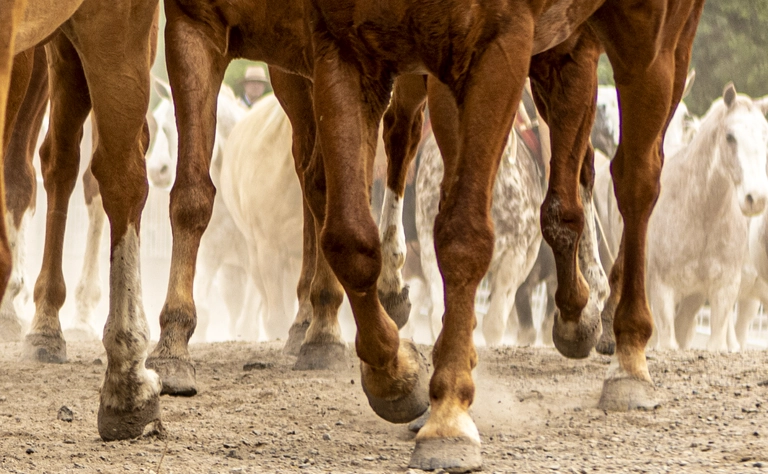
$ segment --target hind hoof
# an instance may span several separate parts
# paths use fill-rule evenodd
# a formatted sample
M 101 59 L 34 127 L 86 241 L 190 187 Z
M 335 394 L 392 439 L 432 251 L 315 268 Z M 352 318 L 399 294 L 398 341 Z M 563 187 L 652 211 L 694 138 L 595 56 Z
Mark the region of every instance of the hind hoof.
M 598 353 L 605 355 L 613 355 L 615 351 L 615 341 L 609 340 L 605 337 L 601 337 L 598 343 L 595 348 Z
M 345 345 L 341 343 L 326 343 L 324 344 L 316 343 L 301 344 L 297 360 L 294 366 L 294 370 L 339 370 L 347 367 L 347 349 Z
M 49 335 L 37 333 L 35 334 L 28 334 L 24 340 L 22 352 L 22 360 L 56 364 L 61 364 L 67 362 L 66 349 L 66 343 L 60 333 L 57 335 Z
M 598 408 L 609 411 L 625 412 L 636 409 L 652 410 L 660 405 L 655 398 L 655 386 L 649 381 L 626 377 L 610 379 L 605 380 L 600 400 L 598 404 Z
M 582 359 L 588 357 L 591 351 L 597 343 L 602 333 L 602 328 L 600 316 L 600 312 L 591 298 L 582 312 L 581 317 L 578 323 L 566 322 L 562 320 L 560 310 L 556 311 L 555 316 L 554 324 L 552 332 L 554 345 L 563 356 L 575 359 Z
M 365 377 L 361 377 L 361 385 L 371 407 L 378 416 L 392 423 L 407 423 L 414 420 L 426 412 L 429 407 L 429 396 L 428 391 L 429 381 L 427 365 L 424 359 L 411 341 L 401 341 L 409 354 L 409 358 L 418 363 L 418 369 L 415 375 L 417 378 L 410 393 L 401 396 L 397 398 L 390 398 L 378 397 L 371 394 L 366 386 Z
M 138 438 L 144 433 L 145 427 L 154 422 L 153 431 L 162 436 L 164 432 L 160 416 L 160 412 L 159 395 L 153 395 L 141 408 L 135 409 L 122 410 L 111 407 L 105 407 L 103 403 L 100 403 L 98 415 L 98 430 L 101 437 L 104 441 L 111 441 Z
M 381 292 L 378 293 L 380 302 L 387 313 L 396 324 L 398 328 L 398 330 L 403 328 L 408 321 L 411 308 L 411 304 L 409 298 L 409 288 L 406 284 L 399 294 L 395 293 L 385 294 Z
M 161 394 L 166 394 L 176 396 L 193 396 L 197 394 L 196 383 L 196 370 L 194 366 L 191 362 L 179 359 L 163 358 L 147 358 L 145 365 L 146 368 L 154 370 L 160 377 L 162 381 L 162 387 Z
M 282 353 L 293 356 L 298 356 L 300 353 L 306 332 L 310 324 L 309 320 L 299 324 L 293 324 L 289 330 L 289 335 Z
M 8 317 L 0 317 L 0 343 L 9 342 L 19 342 L 22 338 L 22 326 L 20 321 L 15 316 Z
M 534 345 L 536 341 L 537 333 L 535 327 L 521 327 L 518 331 L 518 336 L 517 345 L 525 347 Z
M 482 464 L 481 445 L 467 437 L 458 438 L 431 438 L 417 441 L 408 467 L 427 471 L 440 470 L 452 473 L 463 473 L 481 470 Z

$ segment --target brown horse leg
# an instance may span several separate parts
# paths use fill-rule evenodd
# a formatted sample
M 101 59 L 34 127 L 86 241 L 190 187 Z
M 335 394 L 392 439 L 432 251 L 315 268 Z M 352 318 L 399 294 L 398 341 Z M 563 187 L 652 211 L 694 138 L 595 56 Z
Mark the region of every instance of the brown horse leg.
M 551 131 L 552 145 L 551 172 L 547 196 L 542 206 L 541 220 L 543 235 L 555 254 L 558 283 L 556 302 L 560 312 L 555 315 L 553 338 L 556 347 L 563 355 L 573 358 L 583 358 L 588 356 L 601 334 L 600 313 L 597 296 L 586 280 L 579 266 L 579 255 L 585 218 L 583 198 L 591 199 L 591 183 L 588 196 L 582 196 L 579 185 L 585 158 L 592 153 L 588 141 L 594 115 L 594 96 L 596 88 L 596 66 L 601 47 L 594 34 L 587 28 L 582 28 L 565 42 L 549 51 L 533 56 L 531 64 L 531 82 L 537 104 Z
M 317 181 L 323 179 L 310 168 L 305 175 L 305 183 L 313 183 L 309 201 L 313 211 L 327 209 L 320 241 L 325 257 L 344 288 L 351 304 L 357 326 L 356 350 L 361 360 L 362 385 L 371 406 L 378 415 L 391 422 L 408 422 L 421 415 L 428 407 L 426 388 L 426 365 L 412 343 L 400 343 L 397 326 L 387 314 L 379 301 L 377 286 L 382 262 L 377 228 L 369 208 L 366 164 L 371 162 L 377 143 L 377 126 L 387 104 L 388 84 L 368 79 L 354 67 L 342 61 L 339 52 L 333 44 L 318 46 L 323 53 L 315 62 L 314 100 L 319 139 L 324 163 L 327 203 L 322 207 L 323 196 L 319 196 Z
M 520 101 L 529 63 L 528 53 L 533 34 L 531 25 L 522 18 L 518 25 L 509 28 L 515 33 L 499 38 L 473 60 L 471 72 L 463 80 L 463 86 L 450 86 L 458 105 L 458 125 L 456 163 L 452 166 L 446 164 L 440 210 L 435 221 L 435 248 L 444 283 L 446 306 L 442 330 L 433 350 L 434 372 L 430 384 L 431 413 L 427 421 L 416 437 L 416 447 L 409 466 L 424 469 L 445 469 L 455 473 L 479 469 L 482 464 L 479 433 L 468 412 L 474 398 L 475 387 L 471 372 L 478 360 L 472 337 L 476 322 L 474 304 L 477 287 L 488 269 L 493 254 L 494 238 L 490 212 L 493 181 Z M 433 122 L 444 118 L 433 114 Z M 502 95 L 491 91 L 506 91 Z M 433 102 L 430 94 L 430 109 Z
M 623 10 L 621 4 L 604 5 L 595 15 L 593 22 L 612 63 L 621 104 L 622 138 L 611 167 L 618 203 L 625 225 L 618 261 L 622 260 L 621 297 L 617 306 L 613 325 L 616 341 L 616 355 L 605 381 L 599 407 L 603 409 L 622 410 L 655 406 L 654 389 L 646 362 L 644 349 L 652 333 L 653 323 L 646 296 L 645 283 L 645 249 L 648 220 L 658 195 L 662 161 L 663 130 L 668 123 L 682 95 L 694 35 L 703 6 L 703 0 L 697 0 L 681 7 L 674 15 L 666 16 L 662 9 L 656 12 L 662 20 L 659 29 L 631 27 L 643 25 L 647 19 L 645 11 L 638 19 L 633 11 Z
M 194 368 L 188 352 L 188 342 L 196 327 L 196 313 L 193 297 L 194 273 L 200 241 L 211 217 L 215 193 L 215 189 L 208 172 L 213 150 L 218 92 L 228 60 L 222 56 L 216 44 L 206 35 L 207 29 L 190 21 L 173 1 L 165 3 L 167 20 L 166 31 L 166 55 L 179 132 L 179 161 L 177 167 L 177 176 L 170 195 L 170 210 L 173 236 L 172 257 L 168 290 L 160 318 L 161 333 L 159 341 L 147 362 L 147 366 L 156 370 L 162 378 L 164 394 L 190 396 L 197 393 Z M 226 38 L 221 38 L 220 46 L 226 44 Z
M 109 309 L 102 340 L 108 359 L 104 381 L 101 388 L 98 421 L 99 435 L 106 441 L 139 437 L 149 423 L 161 430 L 159 399 L 161 383 L 156 373 L 145 368 L 149 336 L 149 330 L 142 303 L 139 238 L 141 214 L 148 192 L 144 155 L 150 141 L 145 119 L 149 98 L 149 71 L 152 47 L 149 34 L 156 25 L 157 2 L 152 0 L 112 5 L 110 21 L 93 21 L 102 15 L 103 5 L 85 3 L 61 29 L 77 48 L 88 83 L 93 109 L 93 119 L 98 138 L 91 163 L 91 170 L 98 183 L 105 211 L 109 219 L 111 233 Z M 109 37 L 109 41 L 83 41 L 88 39 Z M 73 180 L 77 178 L 77 165 Z
M 13 268 L 9 282 L 0 304 L 0 341 L 21 341 L 22 326 L 13 301 L 24 287 L 24 271 L 25 217 L 27 210 L 33 207 L 36 188 L 36 176 L 31 164 L 35 144 L 42 120 L 42 113 L 48 98 L 47 64 L 44 47 L 39 47 L 16 56 L 8 111 L 19 110 L 13 119 L 7 118 L 5 159 L 5 188 L 6 212 L 5 219 L 12 256 Z
M 426 77 L 418 75 L 403 75 L 396 80 L 390 105 L 384 115 L 384 142 L 388 159 L 387 182 L 381 216 L 380 229 L 381 248 L 383 261 L 378 283 L 379 298 L 384 308 L 400 329 L 407 323 L 411 307 L 408 288 L 404 283 L 401 270 L 405 262 L 406 252 L 405 234 L 403 224 L 403 203 L 408 171 L 418 149 L 423 123 L 423 114 L 426 98 Z
M 61 329 L 58 313 L 66 297 L 66 288 L 62 271 L 62 255 L 69 200 L 75 185 L 79 169 L 79 148 L 83 133 L 82 127 L 91 107 L 91 102 L 81 60 L 71 42 L 60 33 L 47 46 L 51 78 L 51 88 L 50 128 L 40 151 L 41 169 L 47 196 L 46 232 L 42 267 L 34 288 L 34 298 L 36 309 L 30 332 L 26 337 L 22 356 L 27 359 L 53 363 L 62 363 L 66 361 L 66 346 Z
M 307 194 L 309 186 L 316 192 L 317 185 L 304 179 L 306 170 L 310 167 L 315 146 L 316 129 L 312 101 L 312 85 L 310 81 L 297 75 L 289 74 L 273 68 L 270 73 L 274 90 L 293 126 L 293 152 L 296 171 L 300 179 L 303 194 L 304 230 L 302 270 L 297 290 L 300 305 L 298 314 L 291 328 L 285 350 L 298 356 L 294 369 L 303 370 L 334 369 L 346 365 L 346 345 L 342 339 L 338 319 L 338 309 L 343 299 L 343 290 L 322 253 L 317 253 L 317 238 L 322 227 L 323 212 L 318 211 L 318 219 L 314 216 L 309 202 L 312 198 Z

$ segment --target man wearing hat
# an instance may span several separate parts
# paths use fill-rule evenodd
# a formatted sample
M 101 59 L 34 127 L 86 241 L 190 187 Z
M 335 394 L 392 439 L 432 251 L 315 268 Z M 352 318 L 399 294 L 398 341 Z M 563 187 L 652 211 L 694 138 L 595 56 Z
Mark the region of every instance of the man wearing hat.
M 244 88 L 243 102 L 250 108 L 265 92 L 269 83 L 264 68 L 260 66 L 249 66 L 246 70 L 243 79 L 243 90 Z

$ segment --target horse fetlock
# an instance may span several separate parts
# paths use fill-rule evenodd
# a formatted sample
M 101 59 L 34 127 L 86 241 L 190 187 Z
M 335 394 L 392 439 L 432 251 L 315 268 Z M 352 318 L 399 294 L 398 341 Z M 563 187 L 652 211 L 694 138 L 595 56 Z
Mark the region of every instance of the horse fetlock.
M 394 370 L 375 370 L 365 363 L 361 363 L 361 384 L 371 407 L 378 416 L 392 423 L 407 423 L 421 416 L 429 408 L 429 395 L 428 390 L 429 380 L 426 361 L 412 342 L 402 340 Z

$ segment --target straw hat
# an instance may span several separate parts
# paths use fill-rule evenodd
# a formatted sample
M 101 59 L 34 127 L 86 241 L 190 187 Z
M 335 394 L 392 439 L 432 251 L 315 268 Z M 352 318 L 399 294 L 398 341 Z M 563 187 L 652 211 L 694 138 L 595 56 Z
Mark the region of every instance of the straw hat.
M 266 75 L 264 68 L 260 66 L 251 66 L 246 69 L 242 82 L 263 82 L 268 83 L 269 81 Z

